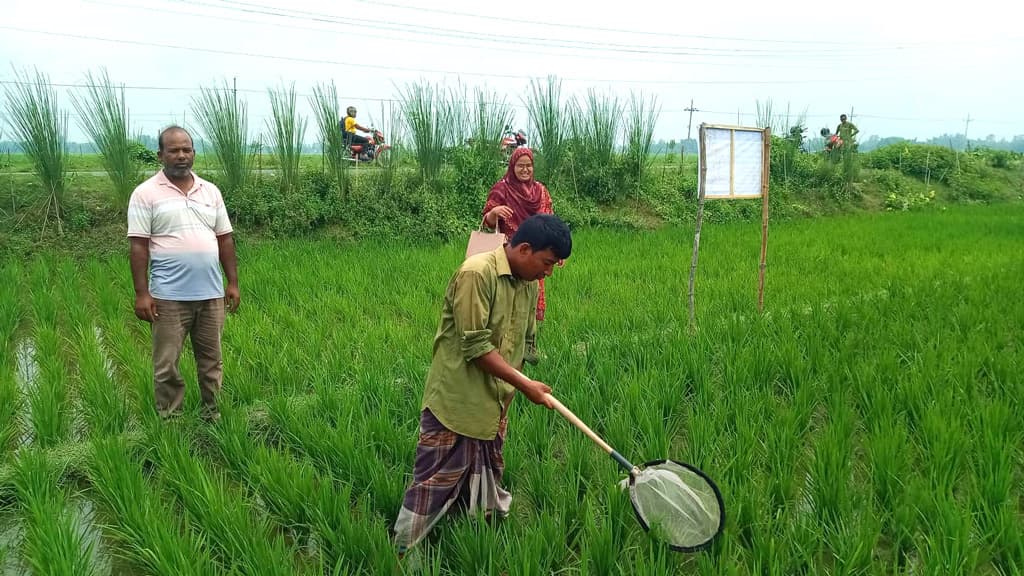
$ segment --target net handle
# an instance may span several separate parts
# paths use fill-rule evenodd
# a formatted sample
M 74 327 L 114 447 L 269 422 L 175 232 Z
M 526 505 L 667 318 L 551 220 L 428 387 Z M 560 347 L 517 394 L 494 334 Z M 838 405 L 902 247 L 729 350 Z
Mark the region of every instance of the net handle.
M 632 475 L 635 471 L 635 467 L 631 463 L 615 450 L 593 431 L 560 401 L 550 394 L 546 394 L 547 399 L 550 401 L 555 410 L 568 420 L 585 434 L 614 459 L 618 464 Z
M 544 396 L 549 400 L 552 407 L 579 429 L 606 452 L 622 467 L 632 475 L 637 471 L 633 465 L 592 430 L 578 417 L 555 397 L 549 393 Z M 528 377 L 517 371 L 518 375 L 524 378 L 529 379 Z

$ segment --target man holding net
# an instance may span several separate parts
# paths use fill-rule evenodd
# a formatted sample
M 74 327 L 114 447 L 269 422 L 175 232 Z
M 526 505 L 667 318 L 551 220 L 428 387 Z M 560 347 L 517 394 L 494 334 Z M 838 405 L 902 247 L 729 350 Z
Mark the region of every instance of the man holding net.
M 466 258 L 448 283 L 421 406 L 420 429 L 412 484 L 407 490 L 395 526 L 395 543 L 400 556 L 421 540 L 454 504 L 472 514 L 507 516 L 512 497 L 501 485 L 504 468 L 503 453 L 508 408 L 516 390 L 521 391 L 531 402 L 552 408 L 548 386 L 519 373 L 535 334 L 538 280 L 551 275 L 555 264 L 570 257 L 572 245 L 570 230 L 562 220 L 551 214 L 539 214 L 524 221 L 510 241 L 498 249 Z

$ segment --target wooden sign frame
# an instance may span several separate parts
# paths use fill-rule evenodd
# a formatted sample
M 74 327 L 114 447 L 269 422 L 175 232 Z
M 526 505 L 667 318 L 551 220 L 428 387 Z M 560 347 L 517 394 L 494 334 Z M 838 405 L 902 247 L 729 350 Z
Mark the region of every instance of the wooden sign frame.
M 689 315 L 691 330 L 695 323 L 694 287 L 705 198 L 710 198 L 714 200 L 762 199 L 762 238 L 759 271 L 758 294 L 758 310 L 763 311 L 764 287 L 767 253 L 769 204 L 770 152 L 771 140 L 770 129 L 738 126 L 732 125 L 701 123 L 699 130 L 699 179 L 698 206 L 689 283 Z M 759 132 L 762 138 L 761 157 L 760 190 L 754 194 L 735 194 L 735 136 L 736 132 Z M 707 176 L 707 129 L 726 130 L 730 131 L 730 156 L 729 160 L 730 172 L 729 185 L 730 192 L 728 196 L 722 195 L 706 196 Z

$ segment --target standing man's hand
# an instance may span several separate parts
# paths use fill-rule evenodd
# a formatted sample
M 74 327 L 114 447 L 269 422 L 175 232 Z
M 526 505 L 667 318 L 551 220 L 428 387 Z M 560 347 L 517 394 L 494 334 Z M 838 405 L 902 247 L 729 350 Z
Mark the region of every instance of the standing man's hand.
M 134 310 L 136 316 L 141 320 L 152 323 L 158 316 L 156 304 L 150 293 L 146 292 L 136 294 Z
M 535 404 L 544 406 L 549 409 L 553 409 L 550 396 L 551 388 L 542 382 L 534 380 L 528 380 L 529 384 L 523 386 L 521 390 L 528 399 Z
M 229 283 L 225 292 L 225 298 L 229 313 L 235 313 L 240 305 L 240 290 L 237 284 L 233 283 Z

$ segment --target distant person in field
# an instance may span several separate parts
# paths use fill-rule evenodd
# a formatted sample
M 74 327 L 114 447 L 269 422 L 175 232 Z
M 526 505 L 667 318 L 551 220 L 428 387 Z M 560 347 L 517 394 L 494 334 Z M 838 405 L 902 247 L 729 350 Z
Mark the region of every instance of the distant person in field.
M 179 369 L 179 361 L 186 335 L 190 338 L 197 367 L 204 419 L 219 419 L 216 397 L 222 386 L 221 336 L 226 309 L 233 313 L 238 309 L 240 298 L 233 232 L 220 190 L 213 184 L 201 178 L 192 171 L 195 154 L 191 136 L 181 127 L 173 126 L 161 131 L 158 141 L 158 157 L 164 168 L 137 187 L 131 196 L 127 212 L 128 236 L 130 243 L 130 266 L 135 292 L 134 315 L 151 324 L 155 403 L 159 416 L 166 418 L 180 414 L 186 386 Z M 226 289 L 221 275 L 227 278 Z
M 825 151 L 830 152 L 835 151 L 842 147 L 842 141 L 838 134 L 831 134 L 828 128 L 821 128 L 821 135 L 825 141 Z
M 363 145 L 363 149 L 360 155 L 360 160 L 367 160 L 371 159 L 371 148 L 368 138 L 360 135 L 356 131 L 358 130 L 368 134 L 372 132 L 370 129 L 362 126 L 356 122 L 357 109 L 353 106 L 349 106 L 346 111 L 346 117 L 342 120 L 343 139 L 347 145 Z
M 538 281 L 552 274 L 555 264 L 571 256 L 572 242 L 569 228 L 555 215 L 543 214 L 520 220 L 515 235 L 500 248 L 468 257 L 448 281 L 439 326 L 433 341 L 433 355 L 422 398 L 413 482 L 406 492 L 395 525 L 395 544 L 400 556 L 423 539 L 441 517 L 455 504 L 474 515 L 481 511 L 487 517 L 508 515 L 512 496 L 501 486 L 504 469 L 503 450 L 507 427 L 507 411 L 517 389 L 533 403 L 551 408 L 548 386 L 520 375 L 526 351 L 535 334 Z
M 514 236 L 522 222 L 537 214 L 553 214 L 553 206 L 551 197 L 546 187 L 534 178 L 534 156 L 532 150 L 526 147 L 515 148 L 511 156 L 506 173 L 490 190 L 483 209 L 483 227 L 492 230 L 497 226 L 509 238 Z M 544 280 L 540 279 L 536 318 L 538 322 L 544 322 L 546 307 Z M 536 350 L 529 359 L 534 360 Z
M 853 123 L 848 121 L 846 114 L 840 114 L 840 122 L 836 129 L 836 133 L 843 143 L 854 144 L 856 135 L 859 133 L 859 130 Z

